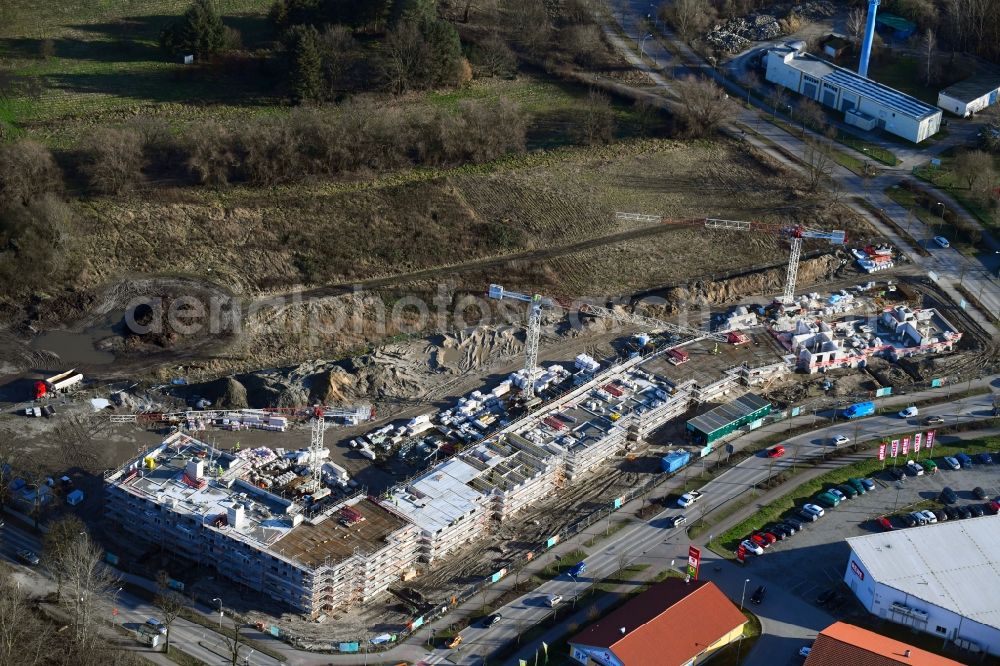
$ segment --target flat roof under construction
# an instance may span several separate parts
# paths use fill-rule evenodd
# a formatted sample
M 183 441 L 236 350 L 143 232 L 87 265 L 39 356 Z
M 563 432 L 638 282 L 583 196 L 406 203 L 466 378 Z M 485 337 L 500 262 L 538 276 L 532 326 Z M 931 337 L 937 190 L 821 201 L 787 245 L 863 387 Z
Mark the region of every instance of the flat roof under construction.
M 397 489 L 386 501 L 391 502 L 398 511 L 406 516 L 422 530 L 433 533 L 438 532 L 472 511 L 478 506 L 483 494 L 477 491 L 467 484 L 481 474 L 479 470 L 457 457 L 454 457 L 438 465 L 402 489 Z
M 340 524 L 336 512 L 317 525 L 306 522 L 299 525 L 273 545 L 271 550 L 313 567 L 320 565 L 328 560 L 339 561 L 351 556 L 357 550 L 368 553 L 382 548 L 389 536 L 407 524 L 404 520 L 368 499 L 363 499 L 349 507 L 360 513 L 364 519 L 348 527 Z

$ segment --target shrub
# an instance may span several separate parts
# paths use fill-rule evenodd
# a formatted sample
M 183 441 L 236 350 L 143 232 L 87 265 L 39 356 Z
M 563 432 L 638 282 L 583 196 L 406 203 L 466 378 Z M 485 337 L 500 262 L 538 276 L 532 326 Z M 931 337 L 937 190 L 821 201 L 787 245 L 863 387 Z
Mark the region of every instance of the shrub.
M 106 194 L 117 194 L 132 188 L 140 181 L 142 176 L 143 156 L 142 138 L 138 132 L 129 129 L 97 128 L 83 145 L 84 163 L 81 168 L 91 187 L 98 192 Z
M 0 208 L 5 208 L 16 203 L 26 205 L 28 201 L 46 192 L 60 190 L 62 186 L 62 175 L 51 153 L 45 146 L 33 141 L 25 140 L 16 143 L 0 144 Z

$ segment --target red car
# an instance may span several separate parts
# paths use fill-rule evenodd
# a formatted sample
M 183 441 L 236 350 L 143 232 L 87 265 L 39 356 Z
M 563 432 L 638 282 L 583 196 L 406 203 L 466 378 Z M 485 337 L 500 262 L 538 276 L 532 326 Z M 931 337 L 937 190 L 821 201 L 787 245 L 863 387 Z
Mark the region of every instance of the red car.
M 754 543 L 764 548 L 770 547 L 770 543 L 761 533 L 754 533 L 750 535 L 750 540 Z
M 769 449 L 768 449 L 766 454 L 768 458 L 777 458 L 783 456 L 785 453 L 785 448 L 781 445 L 777 445 Z
M 996 501 L 991 501 L 986 504 L 987 510 L 992 514 L 996 515 L 996 514 L 1000 513 L 1000 502 Z
M 885 531 L 892 531 L 894 528 L 890 520 L 887 517 L 883 516 L 878 518 L 877 517 L 877 522 L 880 527 Z

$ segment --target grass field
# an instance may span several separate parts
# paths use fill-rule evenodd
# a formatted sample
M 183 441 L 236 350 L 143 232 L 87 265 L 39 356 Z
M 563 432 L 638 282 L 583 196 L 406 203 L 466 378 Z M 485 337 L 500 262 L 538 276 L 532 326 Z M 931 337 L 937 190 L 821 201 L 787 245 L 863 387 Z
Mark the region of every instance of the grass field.
M 973 216 L 989 228 L 1000 229 L 1000 209 L 991 209 L 972 197 L 966 183 L 960 181 L 954 170 L 954 156 L 946 153 L 940 156 L 940 166 L 925 165 L 914 170 L 914 175 L 946 191 L 953 197 Z M 994 155 L 994 168 L 1000 174 L 1000 155 Z

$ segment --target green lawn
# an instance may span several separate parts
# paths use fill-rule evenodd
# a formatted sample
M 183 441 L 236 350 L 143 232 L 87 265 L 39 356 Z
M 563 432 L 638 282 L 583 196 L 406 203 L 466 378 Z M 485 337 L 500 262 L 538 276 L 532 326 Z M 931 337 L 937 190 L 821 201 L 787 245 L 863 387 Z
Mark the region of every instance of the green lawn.
M 914 175 L 946 191 L 960 203 L 966 210 L 983 224 L 994 229 L 1000 229 L 1000 210 L 990 208 L 982 205 L 972 197 L 967 185 L 958 178 L 954 170 L 954 156 L 946 153 L 940 156 L 940 166 L 933 166 L 929 164 L 914 169 Z M 994 168 L 1000 174 L 1000 155 L 994 155 Z

